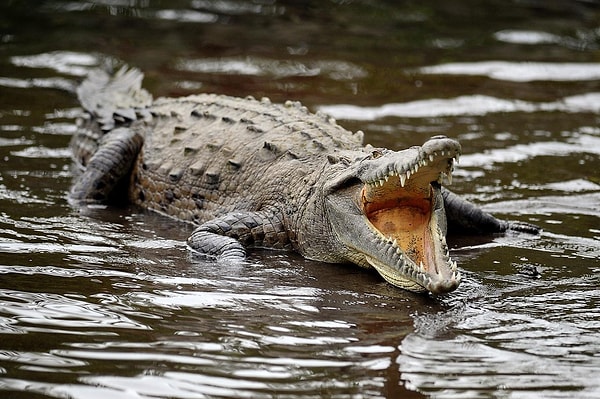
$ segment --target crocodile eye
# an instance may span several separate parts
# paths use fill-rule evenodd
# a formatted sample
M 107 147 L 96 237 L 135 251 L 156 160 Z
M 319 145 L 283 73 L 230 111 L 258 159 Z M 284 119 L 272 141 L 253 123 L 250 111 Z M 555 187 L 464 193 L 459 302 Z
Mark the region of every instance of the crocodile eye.
M 327 156 L 327 158 L 330 164 L 334 164 L 341 163 L 347 166 L 351 164 L 351 160 L 347 157 L 343 156 L 339 156 L 330 154 L 330 155 Z
M 383 155 L 380 151 L 376 150 L 372 152 L 371 157 L 372 159 L 376 159 L 382 157 L 380 156 L 384 156 Z

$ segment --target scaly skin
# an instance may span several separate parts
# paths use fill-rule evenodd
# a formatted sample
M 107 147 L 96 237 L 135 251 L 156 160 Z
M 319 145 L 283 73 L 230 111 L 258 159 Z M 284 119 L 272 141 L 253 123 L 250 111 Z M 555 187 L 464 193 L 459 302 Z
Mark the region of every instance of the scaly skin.
M 363 133 L 350 133 L 325 115 L 311 113 L 297 102 L 274 105 L 270 101 L 203 94 L 176 99 L 162 98 L 152 102 L 150 95 L 141 88 L 142 75 L 139 71 L 122 69 L 112 77 L 101 71 L 94 72 L 78 89 L 81 102 L 91 116 L 73 140 L 74 156 L 83 170 L 69 196 L 74 203 L 107 202 L 118 196 L 124 180 L 128 200 L 140 206 L 199 226 L 188 239 L 189 246 L 196 252 L 225 261 L 243 261 L 248 246 L 294 249 L 307 258 L 333 263 L 353 263 L 365 267 L 374 267 L 390 284 L 416 292 L 444 293 L 455 289 L 461 280 L 456 264 L 451 260 L 445 239 L 447 228 L 446 211 L 466 229 L 500 233 L 515 225 L 517 230 L 536 232 L 535 226 L 502 222 L 442 188 L 440 184 L 444 176 L 450 179 L 454 160 L 462 151 L 456 141 L 440 136 L 432 138 L 419 147 L 396 151 L 362 145 Z

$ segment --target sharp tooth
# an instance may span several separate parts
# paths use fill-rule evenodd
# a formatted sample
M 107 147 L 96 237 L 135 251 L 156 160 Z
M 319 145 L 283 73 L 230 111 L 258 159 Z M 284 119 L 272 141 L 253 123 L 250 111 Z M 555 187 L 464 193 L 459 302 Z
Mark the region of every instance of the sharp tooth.
M 397 247 L 397 239 L 395 239 L 392 241 L 392 245 L 395 247 Z
M 386 250 L 388 256 L 391 258 L 395 252 L 394 247 L 390 245 L 389 247 L 388 245 L 387 252 Z
M 442 149 L 441 154 L 442 157 L 445 156 L 445 151 L 443 150 Z
M 414 170 L 413 174 L 417 173 L 419 169 L 419 164 L 415 164 L 414 169 Z
M 461 154 L 457 153 L 455 155 L 455 160 L 457 164 L 459 163 L 460 155 Z
M 411 173 L 411 172 L 409 169 L 406 173 L 407 179 L 410 179 Z
M 449 185 L 453 184 L 452 183 L 452 174 L 451 172 L 447 172 L 449 173 L 445 176 L 447 176 L 448 184 Z
M 406 175 L 404 174 L 400 174 L 400 181 L 401 187 L 404 187 L 405 185 L 406 179 Z
M 435 157 L 433 156 L 435 155 L 431 154 L 429 156 L 429 161 L 432 162 L 433 162 Z
M 386 175 L 385 178 L 385 182 L 387 182 L 389 178 L 389 175 Z
M 422 261 L 420 261 L 419 268 L 421 271 L 425 271 L 425 269 Z

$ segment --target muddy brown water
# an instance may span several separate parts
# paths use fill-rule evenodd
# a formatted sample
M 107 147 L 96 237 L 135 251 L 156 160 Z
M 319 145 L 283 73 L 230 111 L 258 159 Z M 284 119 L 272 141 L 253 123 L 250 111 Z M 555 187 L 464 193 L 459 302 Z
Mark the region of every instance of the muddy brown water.
M 0 353 L 0 398 L 316 398 L 320 397 L 359 398 L 600 398 L 600 35 L 600 3 L 593 1 L 342 1 L 284 2 L 269 0 L 241 1 L 66 0 L 62 1 L 10 1 L 0 4 Z M 146 87 L 156 96 L 177 96 L 200 92 L 300 100 L 312 110 L 324 109 L 350 130 L 364 129 L 367 142 L 399 150 L 441 133 L 461 140 L 464 152 L 452 188 L 500 217 L 536 223 L 544 229 L 541 236 L 459 237 L 452 240 L 452 255 L 458 262 L 465 280 L 456 292 L 437 298 L 407 293 L 389 286 L 374 274 L 350 266 L 321 264 L 287 252 L 252 251 L 248 265 L 223 265 L 191 258 L 184 245 L 191 227 L 132 208 L 71 209 L 65 198 L 73 177 L 68 145 L 79 111 L 72 89 L 88 70 L 106 62 L 125 62 L 146 71 Z

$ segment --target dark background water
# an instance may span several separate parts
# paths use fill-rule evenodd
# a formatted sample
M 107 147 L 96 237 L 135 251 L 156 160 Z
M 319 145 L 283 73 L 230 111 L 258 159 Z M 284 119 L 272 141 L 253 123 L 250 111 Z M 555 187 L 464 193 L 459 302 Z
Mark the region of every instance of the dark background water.
M 0 350 L 0 396 L 8 398 L 114 398 L 291 397 L 600 398 L 600 310 L 600 3 L 592 1 L 278 1 L 143 1 L 107 0 L 103 1 L 5 1 L 0 4 Z M 458 291 L 439 298 L 411 294 L 389 286 L 376 275 L 353 267 L 312 262 L 286 252 L 252 251 L 249 265 L 228 266 L 190 259 L 184 243 L 191 227 L 132 208 L 71 209 L 65 198 L 73 177 L 68 144 L 80 111 L 72 90 L 90 69 L 108 62 L 125 62 L 146 72 L 145 87 L 157 97 L 206 92 L 300 100 L 312 110 L 323 109 L 351 130 L 364 129 L 367 143 L 397 149 L 420 143 L 432 135 L 443 134 L 460 139 L 465 153 L 455 174 L 453 189 L 502 217 L 536 223 L 545 229 L 541 236 L 455 237 L 451 249 L 465 277 Z

